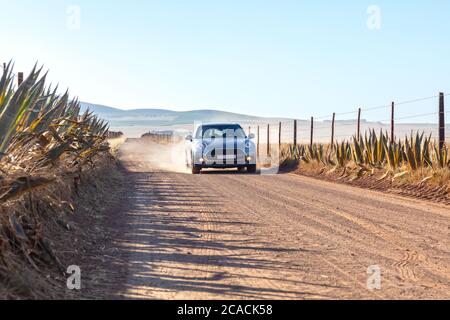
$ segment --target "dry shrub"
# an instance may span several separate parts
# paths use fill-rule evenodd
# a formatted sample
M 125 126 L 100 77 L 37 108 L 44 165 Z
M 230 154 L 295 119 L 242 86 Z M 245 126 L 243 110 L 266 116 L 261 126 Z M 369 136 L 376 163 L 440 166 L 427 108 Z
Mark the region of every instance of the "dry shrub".
M 53 239 L 58 233 L 62 234 L 70 228 L 66 218 L 75 211 L 75 203 L 85 176 L 113 161 L 107 140 L 108 132 L 108 125 L 88 111 L 80 115 L 80 104 L 76 99 L 69 102 L 69 94 L 58 95 L 56 91 L 45 85 L 46 75 L 41 76 L 41 70 L 34 69 L 19 87 L 15 87 L 11 62 L 3 72 L 0 82 L 0 289 L 0 297 L 24 297 L 28 298 L 49 297 L 46 289 L 51 287 L 52 280 L 46 278 L 45 272 L 64 274 L 65 269 L 54 249 Z M 57 229 L 56 233 L 49 232 Z

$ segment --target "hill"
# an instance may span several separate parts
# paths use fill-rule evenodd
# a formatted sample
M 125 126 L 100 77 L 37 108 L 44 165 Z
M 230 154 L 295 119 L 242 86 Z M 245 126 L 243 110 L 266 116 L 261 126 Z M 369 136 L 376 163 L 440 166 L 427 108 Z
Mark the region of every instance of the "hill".
M 100 117 L 110 122 L 111 126 L 115 127 L 130 126 L 160 126 L 187 125 L 196 122 L 250 122 L 263 120 L 265 118 L 216 110 L 197 110 L 180 112 L 163 109 L 144 109 L 124 110 L 107 106 L 88 103 L 81 103 L 83 111 L 87 109 L 91 110 Z

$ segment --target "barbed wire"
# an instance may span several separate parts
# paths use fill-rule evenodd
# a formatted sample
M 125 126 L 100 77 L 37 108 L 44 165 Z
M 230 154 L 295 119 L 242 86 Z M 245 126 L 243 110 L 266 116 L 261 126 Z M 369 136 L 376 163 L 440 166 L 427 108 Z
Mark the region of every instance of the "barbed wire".
M 390 126 L 390 123 L 382 123 L 390 121 L 390 119 L 378 121 L 370 122 L 364 122 L 360 124 L 361 129 L 368 126 L 372 126 L 377 123 L 379 126 L 388 127 Z M 424 114 L 418 114 L 395 118 L 394 120 L 397 121 L 409 119 L 419 118 L 433 115 L 437 115 L 440 113 L 428 113 Z M 335 130 L 337 131 L 343 127 L 356 127 L 358 122 L 354 122 L 344 123 L 335 123 Z M 310 126 L 306 127 L 297 127 L 298 134 L 309 134 L 311 130 Z M 313 129 L 315 131 L 327 130 L 332 128 L 332 124 L 326 126 L 314 126 Z M 260 132 L 267 134 L 267 126 L 260 126 Z M 397 126 L 408 125 L 405 123 L 396 123 Z M 251 127 L 251 130 L 257 130 L 257 126 L 255 127 Z M 274 126 L 269 129 L 273 128 L 278 129 L 278 126 Z M 435 123 L 431 123 L 428 125 L 435 125 Z M 282 129 L 286 129 L 286 126 L 282 127 Z M 288 128 L 293 129 L 293 125 Z M 446 112 L 446 114 L 450 113 L 450 112 Z
M 394 106 L 401 106 L 425 101 L 438 98 L 441 96 L 439 94 L 431 96 L 415 99 L 403 101 L 396 103 L 394 101 Z M 317 126 L 315 123 L 323 123 L 323 120 L 331 121 L 332 115 L 328 115 L 326 116 L 318 117 L 314 117 L 314 125 L 314 129 L 322 129 L 329 128 L 331 125 L 321 125 Z M 394 121 L 397 121 L 422 117 L 436 115 L 440 114 L 435 112 L 433 113 L 427 113 L 417 114 L 401 117 L 394 117 Z M 392 107 L 392 103 L 388 105 L 384 105 L 373 107 L 365 108 L 361 108 L 361 112 L 371 111 L 384 109 Z M 293 121 L 310 122 L 309 120 L 293 119 L 290 121 L 281 121 L 282 126 L 288 124 L 291 126 Z M 335 113 L 335 117 L 341 116 L 343 115 L 358 114 L 359 110 L 355 110 L 357 111 L 352 111 L 339 113 Z M 339 119 L 334 123 L 338 126 L 355 126 L 356 118 L 355 122 L 343 123 L 339 123 Z M 369 125 L 374 122 L 378 122 L 381 123 L 385 122 L 389 122 L 393 119 L 389 118 L 390 119 L 377 120 L 371 121 L 367 124 Z M 450 93 L 448 93 L 443 95 L 445 97 L 450 96 Z M 298 131 L 305 130 L 310 130 L 306 129 L 297 128 Z M 449 114 L 450 110 L 444 113 Z M 364 125 L 364 123 L 361 124 Z
M 357 111 L 353 111 L 351 112 L 335 113 L 335 116 L 340 116 L 345 115 L 356 114 L 359 112 Z M 333 115 L 329 115 L 327 116 L 315 117 L 315 120 L 322 120 L 330 118 L 332 118 Z
M 332 115 L 326 115 L 328 116 L 314 117 L 313 120 L 314 130 L 329 129 L 331 126 L 331 124 L 325 125 L 317 125 L 316 122 L 323 123 L 322 119 L 323 120 L 331 121 Z M 393 102 L 395 106 L 401 106 L 425 101 L 438 98 L 441 96 L 439 95 L 435 95 L 426 97 L 403 101 L 397 103 Z M 427 113 L 417 114 L 400 117 L 394 117 L 394 121 L 399 121 L 404 120 L 424 117 L 429 116 L 434 116 L 439 114 L 439 112 L 434 112 L 432 113 Z M 361 112 L 365 112 L 385 109 L 390 108 L 393 104 L 387 104 L 373 107 L 360 108 Z M 335 125 L 337 128 L 342 127 L 353 126 L 357 125 L 356 118 L 355 121 L 346 123 L 335 122 Z M 292 125 L 294 120 L 298 122 L 310 122 L 307 120 L 293 119 L 291 120 L 280 121 L 282 126 L 287 124 Z M 338 113 L 335 113 L 335 117 L 346 115 L 357 114 L 359 113 L 359 108 L 358 110 Z M 393 119 L 385 119 L 383 120 L 379 120 L 367 123 L 361 123 L 361 126 L 370 125 L 376 122 L 381 123 L 385 122 L 389 122 Z M 310 131 L 310 129 L 308 128 L 301 127 L 297 125 L 297 132 L 301 133 Z M 264 125 L 260 125 L 260 132 L 268 131 L 266 126 Z M 1 68 L 3 73 L 5 71 L 5 67 L 9 63 L 2 63 Z M 252 126 L 248 126 L 250 130 L 255 129 L 256 125 Z M 17 74 L 11 70 L 11 74 L 15 77 L 17 77 Z M 450 96 L 450 93 L 448 93 L 443 95 L 445 97 Z M 446 114 L 450 114 L 450 110 L 444 113 Z
M 430 113 L 426 113 L 416 114 L 400 117 L 394 117 L 394 121 L 398 121 L 402 120 L 411 119 L 430 116 L 434 116 L 439 115 L 439 112 L 432 112 Z M 335 123 L 335 127 L 349 126 L 353 126 L 357 125 L 357 119 L 353 120 L 337 120 Z M 327 125 L 322 125 L 323 121 L 316 121 L 317 117 L 314 121 L 314 130 L 331 128 L 332 122 Z M 389 118 L 390 119 L 375 120 L 361 123 L 361 126 L 368 125 L 373 125 L 373 123 L 379 123 L 385 125 L 390 124 L 384 122 L 389 122 L 393 119 Z M 294 119 L 290 121 L 281 121 L 282 126 L 287 124 L 291 127 L 293 126 L 293 122 L 297 119 Z M 310 131 L 309 127 L 307 128 L 303 127 L 299 127 L 296 129 L 300 132 L 301 131 Z M 299 121 L 311 123 L 307 120 L 306 120 L 301 120 Z M 421 99 L 422 101 L 426 99 L 430 99 L 430 97 Z M 446 114 L 450 114 L 450 110 L 444 113 Z M 346 121 L 346 123 L 340 123 L 340 121 Z M 420 101 L 417 99 L 415 100 L 409 100 L 412 101 Z M 321 123 L 321 125 L 317 125 L 316 123 Z M 448 97 L 450 94 L 446 94 Z M 347 122 L 348 121 L 353 121 L 351 122 Z
M 441 96 L 439 95 L 433 95 L 435 96 L 431 96 L 415 99 L 398 102 L 394 102 L 395 107 L 401 105 L 399 106 L 425 101 L 438 98 Z M 388 105 L 383 105 L 374 107 L 360 108 L 362 113 L 363 112 L 378 110 L 389 108 L 393 105 L 391 104 L 386 104 Z M 344 112 L 340 113 L 335 113 L 335 117 L 339 116 L 353 114 L 358 114 L 359 110 L 355 110 L 355 111 Z M 332 115 L 325 115 L 327 116 L 315 117 L 316 120 L 319 120 L 328 119 L 332 117 Z M 444 96 L 449 96 L 450 94 L 449 92 L 448 94 L 444 94 Z
M 395 135 L 401 135 L 405 134 L 416 133 L 417 132 L 413 129 L 405 129 L 401 130 L 396 130 Z M 334 135 L 335 140 L 336 139 L 345 138 L 349 138 L 353 137 L 356 133 L 350 133 L 346 134 L 342 134 Z M 314 138 L 316 140 L 320 140 L 331 139 L 331 135 L 321 135 L 319 136 L 315 135 Z M 424 131 L 429 133 L 426 134 L 430 134 L 433 136 L 438 135 L 438 134 L 437 130 L 431 128 Z M 309 141 L 309 139 L 299 139 L 302 140 Z M 446 136 L 446 138 L 449 138 L 450 136 Z M 384 131 L 388 132 L 388 129 Z
M 400 117 L 393 118 L 396 120 L 401 120 L 417 118 L 422 117 L 434 115 L 438 115 L 440 113 L 435 112 L 433 113 L 418 114 L 412 115 Z

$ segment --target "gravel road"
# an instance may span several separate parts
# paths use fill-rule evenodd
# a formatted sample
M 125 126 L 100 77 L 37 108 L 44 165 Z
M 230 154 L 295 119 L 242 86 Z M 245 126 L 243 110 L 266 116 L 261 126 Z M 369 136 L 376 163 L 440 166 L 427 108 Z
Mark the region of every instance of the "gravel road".
M 394 299 L 450 298 L 450 212 L 449 207 L 322 181 L 287 173 L 275 175 L 251 175 L 232 171 L 210 172 L 195 176 L 186 173 L 180 168 L 181 158 L 174 157 L 178 151 L 171 147 L 130 140 L 121 148 L 121 160 L 128 171 L 127 175 L 130 186 L 126 196 L 130 205 L 124 210 L 118 242 L 122 256 L 127 260 L 127 270 L 120 296 L 125 298 L 154 299 Z M 368 290 L 368 269 L 376 265 L 381 271 L 381 289 Z M 173 166 L 161 165 L 173 162 Z

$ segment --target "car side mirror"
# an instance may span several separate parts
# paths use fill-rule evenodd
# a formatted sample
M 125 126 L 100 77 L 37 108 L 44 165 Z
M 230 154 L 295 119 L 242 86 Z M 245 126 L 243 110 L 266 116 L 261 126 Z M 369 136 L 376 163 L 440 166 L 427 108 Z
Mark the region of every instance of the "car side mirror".
M 249 134 L 248 138 L 251 139 L 255 139 L 255 134 L 251 133 L 252 134 Z
M 188 135 L 184 138 L 188 141 L 193 141 L 193 136 L 192 135 Z

